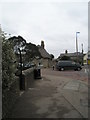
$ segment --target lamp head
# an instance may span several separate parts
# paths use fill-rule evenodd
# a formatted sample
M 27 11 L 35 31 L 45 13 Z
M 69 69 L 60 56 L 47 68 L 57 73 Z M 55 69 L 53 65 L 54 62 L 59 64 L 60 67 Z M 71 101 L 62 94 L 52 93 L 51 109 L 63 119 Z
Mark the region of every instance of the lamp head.
M 76 32 L 76 34 L 77 34 L 81 32 Z

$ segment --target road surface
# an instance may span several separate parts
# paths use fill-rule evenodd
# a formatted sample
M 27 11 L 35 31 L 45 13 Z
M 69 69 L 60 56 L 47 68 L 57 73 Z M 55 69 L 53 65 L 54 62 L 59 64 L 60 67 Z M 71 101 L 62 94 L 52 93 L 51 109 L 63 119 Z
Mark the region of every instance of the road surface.
M 84 69 L 81 71 L 62 71 L 52 70 L 51 68 L 49 69 L 42 69 L 41 71 L 42 79 L 35 80 L 34 84 L 28 89 L 28 91 L 23 92 L 14 106 L 11 115 L 10 113 L 10 118 L 88 118 L 88 86 L 87 88 L 88 80 L 88 75 L 86 71 L 86 74 Z

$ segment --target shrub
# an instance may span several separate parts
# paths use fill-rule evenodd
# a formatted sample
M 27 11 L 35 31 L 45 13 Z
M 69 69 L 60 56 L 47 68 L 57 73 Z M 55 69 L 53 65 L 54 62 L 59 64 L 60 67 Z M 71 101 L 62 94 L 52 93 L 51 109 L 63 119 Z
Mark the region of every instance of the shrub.
M 13 81 L 15 76 L 16 66 L 14 62 L 16 58 L 15 57 L 15 53 L 14 55 L 13 49 L 11 43 L 7 40 L 5 38 L 5 36 L 2 42 L 2 86 L 4 90 L 6 87 L 10 87 L 10 85 Z

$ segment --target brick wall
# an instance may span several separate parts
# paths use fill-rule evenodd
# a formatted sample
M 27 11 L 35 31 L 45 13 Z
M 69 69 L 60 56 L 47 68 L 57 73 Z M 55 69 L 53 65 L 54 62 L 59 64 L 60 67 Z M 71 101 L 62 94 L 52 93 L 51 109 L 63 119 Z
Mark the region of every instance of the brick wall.
M 23 86 L 24 90 L 26 90 L 30 87 L 31 87 L 34 82 L 34 68 L 29 68 L 31 69 L 24 70 L 23 73 Z

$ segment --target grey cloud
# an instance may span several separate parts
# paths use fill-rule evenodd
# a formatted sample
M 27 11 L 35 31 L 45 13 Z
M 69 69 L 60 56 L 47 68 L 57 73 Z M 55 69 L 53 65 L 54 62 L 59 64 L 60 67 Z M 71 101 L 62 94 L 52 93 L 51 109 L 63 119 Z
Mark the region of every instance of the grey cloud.
M 51 52 L 49 53 L 54 53 L 55 55 L 56 56 L 62 52 L 64 52 L 65 49 L 67 49 L 71 52 L 74 52 L 75 50 L 75 35 L 76 31 L 80 31 L 80 34 L 81 38 L 79 42 L 81 45 L 82 41 L 85 45 L 86 44 L 87 40 L 87 33 L 86 35 L 87 29 L 87 4 L 84 5 L 83 3 L 51 3 L 34 3 L 20 2 L 22 3 L 16 2 L 18 3 L 13 3 L 3 4 L 2 11 L 3 9 L 3 14 L 1 18 L 1 24 L 4 30 L 9 33 L 14 34 L 21 34 L 28 42 L 32 42 L 36 44 L 40 44 L 41 39 L 45 40 L 45 44 L 47 51 Z M 87 46 L 85 46 L 85 51 L 87 48 Z

